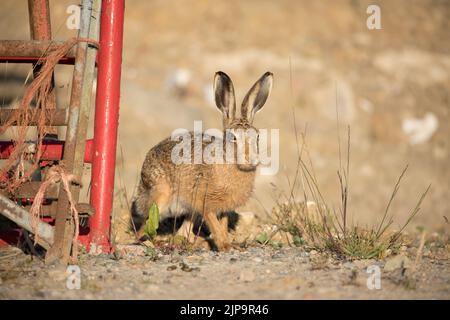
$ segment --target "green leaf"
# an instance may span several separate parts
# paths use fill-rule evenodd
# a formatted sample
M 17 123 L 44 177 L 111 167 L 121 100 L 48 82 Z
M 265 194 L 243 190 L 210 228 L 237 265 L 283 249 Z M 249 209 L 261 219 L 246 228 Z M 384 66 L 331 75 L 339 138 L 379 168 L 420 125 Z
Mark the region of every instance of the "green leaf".
M 293 237 L 293 242 L 295 246 L 300 247 L 298 246 L 303 246 L 305 244 L 305 240 L 301 237 L 297 235 Z
M 149 210 L 149 215 L 144 228 L 144 233 L 151 238 L 155 237 L 159 226 L 159 220 L 160 218 L 159 213 L 159 209 L 156 203 L 154 202 Z
M 265 232 L 260 234 L 254 239 L 259 243 L 262 244 L 266 244 L 269 239 L 268 235 Z
M 271 245 L 273 249 L 281 249 L 282 247 L 282 243 L 280 242 L 274 241 L 270 241 L 270 245 Z
M 151 247 L 147 247 L 145 251 L 145 256 L 150 257 L 151 260 L 156 260 L 158 256 L 158 254 L 155 248 Z

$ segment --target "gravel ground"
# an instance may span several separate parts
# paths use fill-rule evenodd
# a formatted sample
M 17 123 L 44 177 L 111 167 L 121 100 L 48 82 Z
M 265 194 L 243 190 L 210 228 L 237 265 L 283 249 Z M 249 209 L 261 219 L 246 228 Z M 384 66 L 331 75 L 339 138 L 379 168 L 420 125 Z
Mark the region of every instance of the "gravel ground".
M 308 252 L 302 248 L 287 247 L 279 249 L 264 247 L 252 247 L 241 250 L 234 249 L 226 253 L 218 253 L 203 249 L 188 253 L 181 253 L 176 250 L 163 252 L 158 249 L 149 253 L 143 246 L 130 245 L 122 247 L 120 257 L 112 255 L 82 255 L 79 262 L 81 273 L 81 288 L 77 290 L 70 290 L 66 288 L 67 277 L 66 268 L 55 266 L 45 267 L 43 261 L 24 254 L 16 248 L 2 249 L 0 253 L 0 299 L 7 299 L 345 299 L 450 299 L 450 264 L 448 258 L 432 259 L 424 257 L 414 273 L 411 268 L 412 261 L 405 256 L 394 256 L 385 261 L 363 260 L 353 262 L 334 259 L 313 250 Z M 369 275 L 366 271 L 370 265 L 379 265 L 381 272 L 381 289 L 369 290 L 366 284 Z

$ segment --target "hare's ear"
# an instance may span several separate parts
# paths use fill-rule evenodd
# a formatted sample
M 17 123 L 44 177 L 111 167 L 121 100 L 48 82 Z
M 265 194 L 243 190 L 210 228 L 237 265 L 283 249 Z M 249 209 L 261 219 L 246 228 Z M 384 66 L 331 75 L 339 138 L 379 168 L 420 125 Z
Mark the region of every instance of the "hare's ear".
M 235 118 L 236 105 L 234 89 L 233 84 L 231 80 L 228 75 L 220 71 L 216 72 L 214 80 L 214 86 L 215 102 L 218 108 L 222 112 L 223 116 L 224 124 L 228 123 L 231 120 Z
M 249 91 L 245 97 L 242 104 L 241 109 L 241 117 L 246 118 L 252 123 L 255 114 L 262 108 L 266 101 L 269 95 L 272 88 L 273 80 L 273 74 L 270 72 L 266 72 L 253 86 Z

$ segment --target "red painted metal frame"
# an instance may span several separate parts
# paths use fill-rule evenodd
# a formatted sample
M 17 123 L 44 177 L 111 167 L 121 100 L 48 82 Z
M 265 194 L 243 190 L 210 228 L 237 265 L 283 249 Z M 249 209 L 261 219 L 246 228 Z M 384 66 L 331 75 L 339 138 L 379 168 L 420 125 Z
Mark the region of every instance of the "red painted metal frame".
M 31 38 L 37 40 L 51 40 L 51 34 L 50 13 L 49 2 L 48 0 L 28 0 L 29 15 L 30 25 Z
M 90 199 L 91 205 L 95 208 L 96 214 L 90 219 L 90 243 L 99 247 L 105 252 L 110 251 L 110 236 L 111 214 L 113 207 L 115 166 L 119 109 L 123 35 L 124 7 L 124 0 L 103 0 L 100 27 L 100 46 L 98 54 L 98 71 L 94 131 L 94 146 L 93 155 Z
M 123 43 L 123 26 L 125 5 L 124 0 L 102 0 L 100 28 L 100 44 L 97 59 L 98 71 L 94 131 L 94 139 L 86 141 L 84 161 L 92 164 L 90 202 L 96 212 L 94 216 L 90 218 L 89 233 L 83 232 L 78 239 L 89 249 L 93 244 L 104 252 L 111 251 L 110 238 L 111 215 L 113 207 L 115 164 L 120 96 L 121 67 Z M 51 160 L 61 160 L 65 141 L 44 141 L 44 149 L 42 159 Z M 0 141 L 0 159 L 7 159 L 15 147 L 11 141 Z M 17 237 L 17 230 L 12 230 L 10 240 Z M 0 239 L 0 246 L 10 241 Z M 32 56 L 30 62 L 37 58 Z M 59 61 L 64 64 L 67 61 Z
M 43 142 L 41 160 L 61 160 L 62 158 L 64 147 L 64 141 L 44 140 Z M 0 159 L 8 159 L 12 153 L 14 149 L 14 143 L 11 141 L 0 141 Z M 93 139 L 87 139 L 85 146 L 84 163 L 92 163 L 93 147 Z

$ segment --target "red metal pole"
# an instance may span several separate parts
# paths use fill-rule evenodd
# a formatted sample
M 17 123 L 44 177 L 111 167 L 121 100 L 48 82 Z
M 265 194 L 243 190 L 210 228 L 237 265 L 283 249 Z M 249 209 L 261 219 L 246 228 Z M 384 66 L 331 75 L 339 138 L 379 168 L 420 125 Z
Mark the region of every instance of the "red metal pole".
M 105 252 L 110 250 L 110 222 L 113 202 L 115 165 L 119 107 L 122 53 L 124 8 L 124 0 L 103 0 L 100 25 L 100 46 L 98 56 L 98 75 L 97 82 L 93 156 L 91 188 L 90 198 L 91 204 L 97 212 L 90 220 L 90 243 Z
M 31 39 L 36 40 L 51 40 L 52 37 L 51 30 L 49 0 L 28 0 L 29 18 L 30 25 Z M 54 88 L 54 76 L 52 73 L 52 86 L 49 95 L 48 104 L 43 108 L 50 109 L 56 109 L 56 94 Z M 56 127 L 47 127 L 46 130 L 49 137 L 58 137 L 58 131 Z M 40 64 L 33 64 L 33 74 L 36 79 L 41 69 L 42 65 Z
M 51 40 L 51 30 L 50 17 L 49 0 L 28 0 L 29 17 L 30 23 L 31 38 L 35 40 Z

